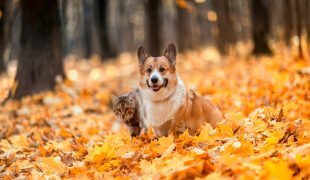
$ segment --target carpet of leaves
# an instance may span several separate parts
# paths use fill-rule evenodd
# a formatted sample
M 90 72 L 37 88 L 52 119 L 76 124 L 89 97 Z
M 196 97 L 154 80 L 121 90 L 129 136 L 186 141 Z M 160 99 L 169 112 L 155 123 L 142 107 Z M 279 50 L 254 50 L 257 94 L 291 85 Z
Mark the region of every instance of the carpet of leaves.
M 136 138 L 131 138 L 125 126 L 117 122 L 110 108 L 110 94 L 126 92 L 137 86 L 137 61 L 135 55 L 123 53 L 116 61 L 109 61 L 102 64 L 95 58 L 88 61 L 79 61 L 69 58 L 65 64 L 68 80 L 60 81 L 55 90 L 26 97 L 19 101 L 9 101 L 0 107 L 0 179 L 23 178 L 37 179 L 42 177 L 54 179 L 67 178 L 89 178 L 94 179 L 107 178 L 186 179 L 196 177 L 204 177 L 208 179 L 293 179 L 310 179 L 310 72 L 309 61 L 296 59 L 284 53 L 269 57 L 243 59 L 235 57 L 228 57 L 222 60 L 216 55 L 210 58 L 210 52 L 202 50 L 188 53 L 178 56 L 178 70 L 187 87 L 192 89 L 209 98 L 220 107 L 227 120 L 227 124 L 222 124 L 214 129 L 207 125 L 201 130 L 200 134 L 193 136 L 186 131 L 178 137 L 171 136 L 155 139 L 151 131 Z M 9 74 L 0 77 L 0 101 L 4 100 L 13 83 L 14 67 L 10 67 Z

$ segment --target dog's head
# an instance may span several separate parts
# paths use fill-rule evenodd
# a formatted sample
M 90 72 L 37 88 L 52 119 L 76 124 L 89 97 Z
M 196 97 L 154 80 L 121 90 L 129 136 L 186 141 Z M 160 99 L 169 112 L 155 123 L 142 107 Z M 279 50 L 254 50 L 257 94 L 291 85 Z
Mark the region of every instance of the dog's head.
M 139 83 L 140 87 L 145 89 L 147 88 L 153 92 L 152 94 L 161 94 L 163 96 L 176 86 L 177 82 L 176 65 L 176 48 L 174 44 L 169 44 L 165 51 L 163 55 L 158 57 L 152 57 L 144 47 L 140 46 L 137 51 L 138 58 L 139 62 L 140 72 Z

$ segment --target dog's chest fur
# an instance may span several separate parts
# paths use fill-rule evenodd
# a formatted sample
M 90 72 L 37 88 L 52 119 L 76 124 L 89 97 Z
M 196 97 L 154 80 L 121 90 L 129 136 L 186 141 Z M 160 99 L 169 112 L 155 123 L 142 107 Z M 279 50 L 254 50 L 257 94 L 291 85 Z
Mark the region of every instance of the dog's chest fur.
M 143 95 L 145 111 L 146 111 L 146 117 L 144 118 L 144 122 L 147 127 L 151 127 L 154 128 L 159 127 L 166 123 L 168 121 L 174 119 L 175 115 L 175 114 L 183 103 L 185 99 L 186 94 L 186 90 L 184 85 L 181 79 L 179 78 L 178 77 L 178 82 L 176 87 L 172 90 L 171 95 L 167 95 L 169 98 L 163 101 L 158 102 L 154 102 L 152 99 L 150 90 L 146 89 L 141 91 Z

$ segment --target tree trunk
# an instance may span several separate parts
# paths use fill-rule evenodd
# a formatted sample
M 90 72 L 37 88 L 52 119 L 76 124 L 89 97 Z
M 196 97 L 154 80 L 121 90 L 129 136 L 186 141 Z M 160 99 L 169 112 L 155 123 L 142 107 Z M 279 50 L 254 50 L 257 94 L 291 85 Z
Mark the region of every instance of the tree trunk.
M 108 30 L 107 25 L 108 15 L 107 10 L 108 4 L 108 0 L 98 0 L 96 1 L 97 11 L 97 16 L 99 16 L 99 34 L 101 42 L 102 48 L 102 60 L 104 60 L 106 58 L 114 57 L 116 56 L 116 52 L 114 52 L 110 46 L 109 41 Z
M 307 0 L 306 3 L 306 13 L 307 11 L 306 16 L 306 21 L 305 25 L 306 23 L 307 38 L 308 46 L 309 48 L 308 49 L 310 54 L 310 2 Z
M 178 6 L 177 9 L 177 32 L 178 46 L 180 51 L 197 48 L 200 44 L 200 37 L 201 39 L 200 32 L 199 21 L 197 11 L 193 9 L 194 5 L 194 2 L 188 2 L 188 6 L 191 6 L 188 8 L 186 8 Z
M 10 93 L 9 98 L 18 99 L 26 95 L 30 95 L 37 92 L 52 89 L 56 83 L 56 77 L 59 76 L 63 78 L 65 77 L 62 61 L 62 54 L 60 20 L 60 15 L 58 7 L 58 1 L 44 0 L 38 0 L 26 1 L 21 1 L 22 15 L 21 49 L 18 65 L 17 72 L 15 79 L 15 84 Z
M 285 19 L 284 22 L 284 40 L 285 44 L 289 47 L 291 46 L 291 38 L 293 34 L 294 29 L 293 26 L 293 16 L 292 5 L 291 0 L 284 0 L 284 8 L 283 15 Z
M 217 0 L 213 0 L 213 5 L 217 15 L 218 19 L 217 18 L 217 23 L 218 33 L 216 39 L 216 43 L 219 50 L 222 54 L 227 54 L 228 52 L 229 47 L 234 45 L 237 41 L 236 34 L 234 27 L 234 24 L 231 11 L 230 4 L 233 1 Z
M 86 44 L 86 54 L 88 58 L 92 55 L 96 55 L 94 54 L 101 56 L 102 52 L 101 51 L 102 47 L 101 46 L 101 42 L 99 38 L 100 37 L 99 32 L 99 19 L 100 21 L 97 11 L 98 7 L 94 7 L 98 5 L 97 4 L 95 0 L 83 0 L 83 12 L 84 18 L 83 16 L 84 24 L 84 41 Z
M 271 51 L 269 46 L 267 37 L 269 32 L 269 15 L 268 8 L 264 1 L 265 0 L 252 0 L 252 24 L 253 30 L 252 34 L 254 43 L 254 48 L 252 52 L 252 53 L 257 55 L 262 54 L 271 54 Z
M 84 28 L 88 28 L 84 26 L 83 15 L 83 0 L 62 0 L 61 3 L 62 13 L 62 17 L 61 19 L 64 38 L 64 53 L 65 55 L 69 54 L 73 54 L 83 58 L 87 57 L 86 47 L 85 42 L 84 43 L 85 37 Z
M 298 54 L 299 58 L 303 58 L 304 57 L 303 54 L 301 40 L 302 42 L 302 22 L 301 9 L 299 0 L 295 0 L 296 16 L 296 21 L 297 25 L 296 23 L 297 29 L 297 35 L 299 39 L 298 44 Z
M 308 49 L 307 48 L 309 55 L 310 53 L 310 2 L 307 0 L 305 0 L 305 5 L 306 3 L 305 8 L 305 24 L 307 37 L 307 41 Z
M 145 8 L 145 1 L 137 0 L 132 0 L 128 1 L 122 0 L 111 0 L 107 2 L 107 23 L 106 28 L 108 32 L 109 42 L 109 46 L 111 50 L 117 54 L 128 51 L 131 52 L 136 51 L 137 46 L 145 42 L 146 36 L 145 32 L 147 32 L 145 26 L 145 19 L 146 15 Z
M 159 14 L 160 24 L 161 28 L 159 28 L 160 48 L 161 53 L 164 53 L 162 52 L 164 49 L 170 43 L 177 43 L 177 29 L 176 25 L 177 15 L 177 8 L 176 1 L 174 0 L 160 0 L 161 5 L 159 9 Z
M 4 15 L 0 16 L 0 73 L 4 72 L 6 69 L 6 67 L 3 59 L 4 45 L 4 33 L 3 29 L 4 29 L 3 23 L 4 25 L 3 16 Z M 0 10 L 2 13 L 3 15 L 4 9 L 4 0 L 0 0 Z
M 4 48 L 4 52 L 5 52 L 3 56 L 4 63 L 7 64 L 10 60 L 15 59 L 17 59 L 19 55 L 20 43 L 21 22 L 21 16 L 20 3 L 19 1 L 5 0 L 5 4 L 3 16 L 4 18 L 4 35 L 5 33 L 4 39 L 4 43 L 5 47 Z
M 148 46 L 149 52 L 153 55 L 160 55 L 160 48 L 159 50 L 160 44 L 160 33 L 159 29 L 161 29 L 159 19 L 159 10 L 161 1 L 159 0 L 147 0 L 146 5 L 146 10 L 148 18 L 147 18 L 146 22 L 147 26 L 148 36 L 149 41 Z

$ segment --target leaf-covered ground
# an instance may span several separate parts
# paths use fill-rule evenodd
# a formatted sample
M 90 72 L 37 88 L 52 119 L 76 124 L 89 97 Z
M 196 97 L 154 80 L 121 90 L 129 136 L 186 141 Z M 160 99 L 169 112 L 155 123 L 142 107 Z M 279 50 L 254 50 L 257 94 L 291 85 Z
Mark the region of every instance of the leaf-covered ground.
M 196 177 L 205 177 L 209 179 L 231 178 L 246 179 L 310 179 L 310 72 L 309 61 L 295 59 L 285 54 L 280 54 L 273 57 L 253 58 L 245 60 L 233 57 L 222 60 L 211 52 L 204 50 L 187 53 L 177 57 L 178 70 L 188 88 L 194 89 L 203 95 L 208 97 L 221 108 L 228 122 L 213 129 L 206 125 L 198 136 L 191 136 L 186 132 L 178 137 L 169 136 L 155 139 L 151 132 L 136 138 L 131 139 L 125 126 L 116 122 L 109 105 L 110 93 L 123 93 L 137 86 L 137 58 L 130 54 L 122 54 L 117 61 L 101 64 L 95 59 L 77 62 L 71 59 L 66 61 L 66 67 L 68 80 L 60 82 L 54 92 L 47 92 L 24 98 L 20 101 L 9 101 L 0 108 L 0 178 L 50 178 L 54 179 L 65 178 L 126 178 L 159 178 L 182 179 Z M 14 66 L 9 69 L 9 75 L 0 77 L 0 102 L 4 99 L 12 85 L 14 70 Z

